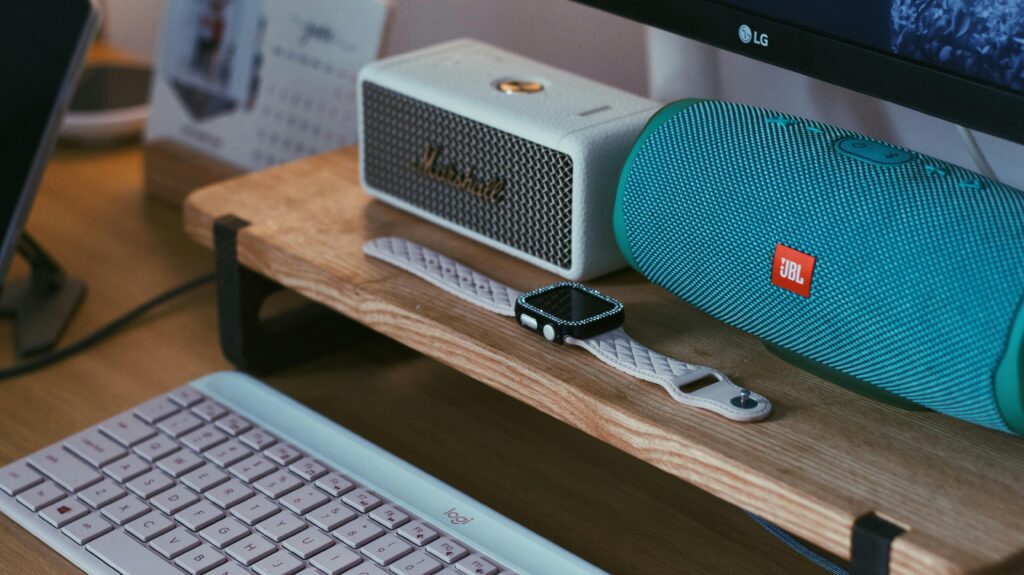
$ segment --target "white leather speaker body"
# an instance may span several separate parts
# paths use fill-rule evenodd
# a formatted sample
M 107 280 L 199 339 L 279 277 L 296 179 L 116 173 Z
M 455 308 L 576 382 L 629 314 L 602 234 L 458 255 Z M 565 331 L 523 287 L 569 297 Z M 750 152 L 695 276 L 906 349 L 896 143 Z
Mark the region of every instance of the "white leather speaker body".
M 474 40 L 462 39 L 382 60 L 362 68 L 358 80 L 360 175 L 363 187 L 376 198 L 569 279 L 585 280 L 626 266 L 615 242 L 611 219 L 618 177 L 632 144 L 652 114 L 660 107 L 657 103 Z

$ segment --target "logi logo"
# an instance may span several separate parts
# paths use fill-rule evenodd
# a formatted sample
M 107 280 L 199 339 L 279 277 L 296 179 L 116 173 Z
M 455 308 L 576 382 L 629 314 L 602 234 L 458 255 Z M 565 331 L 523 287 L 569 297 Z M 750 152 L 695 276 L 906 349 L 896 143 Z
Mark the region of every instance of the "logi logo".
M 769 39 L 767 34 L 753 30 L 750 26 L 744 24 L 739 27 L 739 39 L 745 44 L 753 43 L 766 48 L 769 46 Z
M 474 519 L 464 515 L 459 514 L 455 508 L 453 508 L 444 513 L 444 514 L 450 521 L 454 525 L 464 525 L 470 523 Z
M 771 281 L 776 286 L 787 290 L 805 298 L 809 298 L 811 285 L 816 258 L 807 254 L 777 243 L 774 256 Z

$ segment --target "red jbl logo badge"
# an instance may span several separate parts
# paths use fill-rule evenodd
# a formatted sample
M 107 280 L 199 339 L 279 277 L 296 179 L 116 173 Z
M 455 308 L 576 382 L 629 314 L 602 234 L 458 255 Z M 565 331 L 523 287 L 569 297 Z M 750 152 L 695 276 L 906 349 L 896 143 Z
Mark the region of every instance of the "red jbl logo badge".
M 808 299 L 810 290 L 816 258 L 815 257 L 793 249 L 781 244 L 776 244 L 772 273 L 772 284 L 797 294 Z

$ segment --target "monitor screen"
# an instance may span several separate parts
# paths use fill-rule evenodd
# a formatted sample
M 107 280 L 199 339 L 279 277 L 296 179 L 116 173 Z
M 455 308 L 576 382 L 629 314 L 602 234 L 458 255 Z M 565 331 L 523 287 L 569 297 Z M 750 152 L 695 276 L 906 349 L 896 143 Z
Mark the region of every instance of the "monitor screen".
M 820 0 L 724 0 L 729 4 L 772 19 L 788 22 L 895 55 L 956 73 L 996 86 L 1024 94 L 1024 0 L 861 0 L 841 2 Z
M 5 272 L 36 188 L 44 164 L 51 150 L 58 121 L 72 94 L 72 85 L 92 36 L 94 24 L 94 13 L 89 0 L 12 1 L 6 4 L 0 23 L 0 103 L 0 228 L 0 283 Z
M 931 115 L 1024 144 L 1024 0 L 576 0 L 632 19 L 838 85 L 907 106 Z

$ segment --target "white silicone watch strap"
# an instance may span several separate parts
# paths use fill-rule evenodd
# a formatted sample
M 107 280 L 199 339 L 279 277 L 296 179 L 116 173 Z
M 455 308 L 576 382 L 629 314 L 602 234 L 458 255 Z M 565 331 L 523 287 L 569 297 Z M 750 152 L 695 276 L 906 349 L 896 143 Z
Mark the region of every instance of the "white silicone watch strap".
M 765 397 L 744 391 L 734 384 L 722 373 L 711 368 L 686 363 L 660 354 L 640 344 L 619 328 L 586 340 L 566 338 L 566 343 L 584 348 L 605 363 L 625 373 L 664 387 L 673 399 L 682 404 L 709 410 L 735 421 L 751 422 L 763 419 L 771 413 L 771 404 Z M 514 316 L 515 303 L 519 292 L 429 248 L 398 237 L 381 237 L 364 244 L 364 253 L 410 272 L 435 285 L 474 304 L 505 316 Z M 690 392 L 685 391 L 687 386 L 709 377 L 715 382 Z M 749 393 L 745 408 L 735 405 L 733 401 L 741 397 L 741 393 Z
M 683 404 L 710 410 L 735 421 L 747 422 L 760 421 L 771 413 L 771 403 L 762 396 L 750 392 L 743 402 L 738 399 L 744 391 L 718 370 L 703 366 L 689 364 L 658 353 L 639 343 L 621 327 L 585 340 L 567 337 L 565 342 L 586 349 L 604 362 L 626 373 L 661 386 L 666 389 L 672 398 Z M 713 382 L 688 393 L 686 387 L 710 378 Z M 741 405 L 734 405 L 734 399 Z
M 470 302 L 496 313 L 510 317 L 514 316 L 515 302 L 521 293 L 435 251 L 413 242 L 396 237 L 382 237 L 367 242 L 363 248 L 364 253 L 408 271 L 445 290 Z

